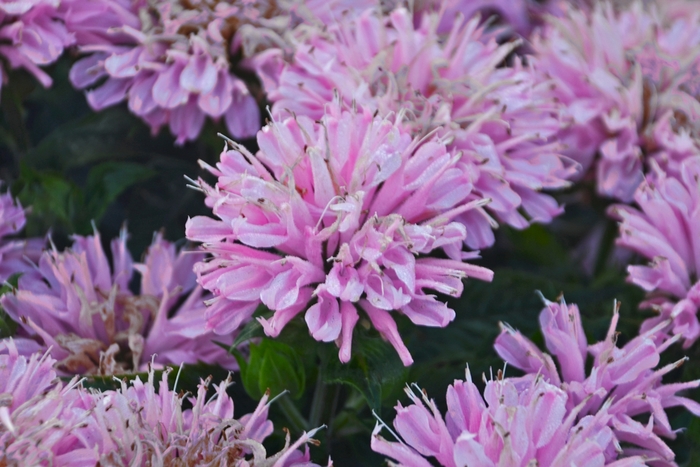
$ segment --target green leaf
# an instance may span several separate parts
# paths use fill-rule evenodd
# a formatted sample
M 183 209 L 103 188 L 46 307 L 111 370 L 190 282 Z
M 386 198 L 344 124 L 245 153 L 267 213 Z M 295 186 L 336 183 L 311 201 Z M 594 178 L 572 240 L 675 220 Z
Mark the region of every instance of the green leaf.
M 303 362 L 293 347 L 278 341 L 270 339 L 264 339 L 258 344 L 249 345 L 250 356 L 246 363 L 241 353 L 235 349 L 233 353 L 239 363 L 242 381 L 247 393 L 254 399 L 260 399 L 268 388 L 273 396 L 287 390 L 292 398 L 299 398 L 304 392 L 306 377 Z
M 394 348 L 386 342 L 374 331 L 368 331 L 357 327 L 353 337 L 353 356 L 348 363 L 342 365 L 337 356 L 337 349 L 327 346 L 322 358 L 326 361 L 326 369 L 323 375 L 325 384 L 343 384 L 351 386 L 361 393 L 369 406 L 378 413 L 380 413 L 382 402 L 395 392 L 394 389 L 404 385 L 408 376 L 408 370 L 401 362 Z
M 263 327 L 257 319 L 251 319 L 238 334 L 229 349 L 229 353 L 231 353 L 242 344 L 253 338 L 259 338 L 265 335 Z M 253 317 L 256 318 L 260 316 L 269 317 L 273 312 L 267 308 L 264 304 L 260 304 L 254 313 Z
M 122 193 L 132 185 L 146 180 L 156 175 L 155 171 L 140 164 L 128 162 L 117 162 L 111 161 L 96 165 L 89 172 L 85 188 L 86 210 L 89 221 L 101 219 L 109 205 Z

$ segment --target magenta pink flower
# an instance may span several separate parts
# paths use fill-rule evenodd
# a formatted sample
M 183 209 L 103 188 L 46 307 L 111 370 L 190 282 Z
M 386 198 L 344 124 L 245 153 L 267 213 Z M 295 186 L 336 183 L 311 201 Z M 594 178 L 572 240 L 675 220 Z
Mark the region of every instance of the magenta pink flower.
M 397 415 L 393 423 L 399 442 L 390 442 L 379 434 L 385 425 L 377 423 L 372 438 L 372 449 L 396 460 L 401 467 L 428 467 L 432 465 L 426 458 L 435 458 L 439 466 L 450 467 L 467 466 L 490 467 L 504 466 L 513 467 L 552 467 L 582 465 L 589 467 L 640 467 L 646 465 L 643 458 L 634 456 L 615 461 L 614 438 L 606 422 L 611 416 L 604 410 L 584 418 L 579 417 L 582 404 L 571 409 L 566 407 L 570 401 L 566 392 L 538 377 L 522 382 L 502 377 L 499 370 L 498 379 L 487 381 L 483 396 L 473 383 L 468 369 L 466 381 L 456 380 L 447 390 L 447 412 L 444 419 L 433 401 L 423 391 L 419 397 L 409 388 L 405 389 L 413 403 L 405 408 L 400 404 L 396 406 Z
M 470 233 L 452 218 L 482 204 L 483 200 L 469 201 L 470 184 L 467 175 L 458 167 L 459 155 L 448 152 L 439 139 L 415 140 L 400 126 L 401 119 L 374 117 L 368 110 L 342 111 L 336 102 L 319 122 L 301 116 L 271 123 L 258 134 L 259 153 L 255 157 L 240 146 L 223 153 L 217 168 L 206 167 L 219 178 L 215 187 L 197 181 L 219 221 L 204 217 L 191 218 L 186 225 L 187 238 L 204 243 L 204 249 L 214 257 L 195 266 L 201 286 L 215 294 L 207 311 L 208 328 L 225 335 L 249 319 L 260 302 L 275 312 L 270 319 L 260 319 L 267 334 L 275 337 L 294 316 L 303 313 L 311 335 L 319 341 L 338 343 L 342 362 L 350 360 L 353 328 L 359 319 L 358 305 L 375 328 L 395 347 L 406 366 L 413 362 L 399 335 L 391 311 L 402 313 L 417 325 L 446 326 L 454 317 L 454 312 L 425 289 L 459 297 L 465 276 L 491 281 L 492 271 L 463 262 L 478 255 L 461 251 L 463 241 Z M 431 252 L 442 249 L 450 259 L 426 257 Z
M 505 324 L 495 344 L 495 349 L 506 362 L 528 373 L 521 380 L 525 382 L 541 378 L 565 391 L 568 396 L 566 407 L 571 412 L 577 407 L 580 419 L 606 412 L 609 416 L 605 424 L 611 428 L 619 450 L 627 455 L 641 455 L 658 460 L 656 465 L 675 466 L 674 453 L 660 437 L 675 439 L 676 431 L 671 428 L 665 409 L 677 406 L 683 407 L 700 416 L 700 403 L 676 395 L 681 390 L 699 387 L 700 381 L 664 385 L 661 381 L 664 375 L 682 364 L 684 360 L 656 369 L 662 352 L 678 338 L 672 339 L 659 346 L 655 341 L 655 335 L 666 323 L 639 335 L 620 348 L 616 346 L 617 336 L 616 327 L 619 316 L 617 306 L 605 340 L 589 346 L 582 328 L 579 311 L 575 304 L 570 306 L 563 301 L 559 303 L 545 301 L 546 305 L 540 315 L 540 323 L 547 348 L 559 363 L 558 369 L 550 355 L 541 351 L 528 339 Z M 593 358 L 593 367 L 588 375 L 585 366 L 589 353 Z M 648 415 L 649 422 L 644 424 L 637 420 Z
M 55 361 L 47 354 L 33 354 L 29 358 L 20 355 L 12 339 L 0 340 L 0 465 L 7 466 L 29 465 L 36 466 L 46 465 L 87 467 L 94 466 L 98 460 L 97 454 L 89 443 L 77 432 L 86 424 L 90 414 L 79 394 L 77 378 L 63 386 L 53 369 Z
M 502 66 L 503 62 L 518 44 L 514 42 L 500 45 L 479 26 L 479 17 L 467 21 L 457 15 L 448 34 L 439 34 L 440 15 L 431 13 L 422 14 L 418 27 L 414 25 L 412 16 L 406 9 L 397 9 L 385 17 L 370 9 L 356 18 L 321 29 L 307 30 L 299 37 L 293 57 L 288 63 L 283 62 L 281 51 L 272 50 L 256 58 L 255 63 L 273 103 L 272 114 L 278 116 L 290 111 L 316 119 L 322 116 L 325 107 L 337 94 L 347 106 L 361 105 L 384 116 L 394 112 L 405 112 L 407 117 L 402 123 L 415 136 L 423 136 L 437 130 L 441 135 L 450 134 L 447 148 L 462 151 L 460 165 L 469 173 L 473 184 L 473 199 L 489 197 L 488 213 L 481 207 L 457 216 L 472 234 L 466 238 L 469 248 L 483 248 L 493 244 L 492 228 L 497 225 L 490 215 L 517 228 L 525 228 L 531 221 L 548 222 L 562 211 L 555 200 L 540 191 L 568 186 L 568 179 L 576 172 L 576 166 L 560 156 L 560 145 L 551 138 L 560 130 L 557 105 L 550 95 L 549 85 L 541 81 L 532 69 L 516 58 L 512 67 Z
M 24 273 L 31 270 L 31 262 L 38 260 L 43 248 L 44 240 L 39 238 L 23 239 L 14 239 L 5 237 L 15 235 L 21 231 L 26 222 L 25 213 L 20 204 L 13 199 L 10 193 L 0 194 L 0 282 L 4 282 L 15 273 Z
M 1 297 L 0 302 L 11 318 L 20 323 L 23 337 L 16 340 L 25 354 L 50 347 L 50 354 L 57 361 L 57 369 L 66 374 L 113 374 L 143 370 L 153 354 L 158 365 L 204 362 L 232 368 L 234 361 L 226 352 L 211 340 L 215 337 L 205 327 L 203 316 L 205 309 L 201 288 L 196 286 L 192 265 L 203 258 L 201 254 L 176 253 L 174 246 L 157 235 L 142 264 L 134 264 L 126 246 L 126 231 L 112 242 L 112 270 L 103 249 L 99 234 L 89 237 L 75 236 L 72 248 L 65 252 L 45 251 L 34 272 L 22 275 L 16 290 Z M 135 269 L 141 274 L 140 294 L 134 295 L 128 287 Z M 218 338 L 228 343 L 230 337 Z
M 309 455 L 296 450 L 311 440 L 317 429 L 304 434 L 292 445 L 288 433 L 284 449 L 270 457 L 261 443 L 273 430 L 272 422 L 267 419 L 269 404 L 267 394 L 263 397 L 255 411 L 238 419 L 234 419 L 234 403 L 225 391 L 231 383 L 230 378 L 216 386 L 216 397 L 206 397 L 210 379 L 201 382 L 196 397 L 188 398 L 193 408 L 183 409 L 185 394 L 169 389 L 167 377 L 169 370 L 164 371 L 160 385 L 156 388 L 153 369 L 149 371 L 148 380 L 143 382 L 137 377 L 128 385 L 124 380 L 119 390 L 91 394 L 94 401 L 90 419 L 81 433 L 95 444 L 101 465 L 200 465 L 223 467 L 231 465 L 243 465 L 253 467 L 316 467 L 309 460 Z
M 551 81 L 554 93 L 562 105 L 561 110 L 565 126 L 558 136 L 568 147 L 566 154 L 578 161 L 587 169 L 598 155 L 595 167 L 598 192 L 626 202 L 631 201 L 637 187 L 642 181 L 647 161 L 652 157 L 664 165 L 673 165 L 690 156 L 700 154 L 697 142 L 698 130 L 697 121 L 700 111 L 697 105 L 700 59 L 700 11 L 694 3 L 682 1 L 651 2 L 631 1 L 616 10 L 609 2 L 597 2 L 590 13 L 571 8 L 563 18 L 550 18 L 550 23 L 533 42 L 536 57 L 534 67 Z
M 45 88 L 51 86 L 52 80 L 40 67 L 55 62 L 63 52 L 64 48 L 74 43 L 74 38 L 66 29 L 60 9 L 61 0 L 16 0 L 0 2 L 0 37 L 2 41 L 0 48 L 0 54 L 12 69 L 23 68 L 33 75 Z M 7 75 L 0 67 L 0 87 L 7 82 Z
M 652 262 L 646 266 L 628 266 L 628 280 L 651 294 L 649 298 L 642 306 L 658 310 L 659 316 L 646 321 L 641 328 L 645 331 L 663 322 L 668 322 L 662 333 L 666 338 L 680 333 L 685 340 L 685 347 L 692 345 L 700 336 L 700 323 L 697 315 L 700 304 L 700 283 L 697 278 L 700 268 L 700 186 L 698 182 L 700 175 L 700 157 L 692 157 L 680 164 L 678 177 L 670 175 L 653 163 L 651 173 L 635 194 L 636 207 L 617 205 L 610 208 L 609 212 L 612 217 L 620 221 L 620 236 L 617 240 L 617 244 L 634 251 Z

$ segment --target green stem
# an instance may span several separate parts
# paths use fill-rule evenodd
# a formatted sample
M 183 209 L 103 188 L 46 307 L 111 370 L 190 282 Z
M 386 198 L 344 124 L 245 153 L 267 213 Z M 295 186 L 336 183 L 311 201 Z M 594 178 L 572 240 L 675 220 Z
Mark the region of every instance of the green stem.
M 326 399 L 327 386 L 323 381 L 323 369 L 321 368 L 318 373 L 312 403 L 309 419 L 311 426 L 315 427 L 320 425 L 326 403 L 325 399 Z
M 310 428 L 309 422 L 304 418 L 288 394 L 286 394 L 279 397 L 278 402 L 280 408 L 290 425 L 291 430 L 296 433 L 300 433 L 303 431 L 308 431 Z

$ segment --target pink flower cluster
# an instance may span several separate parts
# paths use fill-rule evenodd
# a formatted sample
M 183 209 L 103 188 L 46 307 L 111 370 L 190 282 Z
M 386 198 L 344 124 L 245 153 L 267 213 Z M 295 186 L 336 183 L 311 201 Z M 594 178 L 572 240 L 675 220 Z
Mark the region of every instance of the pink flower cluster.
M 267 50 L 254 61 L 273 106 L 272 115 L 278 117 L 289 111 L 316 119 L 322 116 L 328 103 L 337 95 L 347 106 L 360 105 L 382 115 L 406 112 L 402 124 L 415 136 L 424 136 L 435 131 L 444 136 L 449 150 L 462 151 L 460 163 L 470 175 L 474 197 L 491 199 L 486 209 L 480 208 L 461 214 L 458 219 L 471 231 L 466 243 L 472 248 L 489 247 L 495 240 L 491 229 L 498 225 L 490 216 L 517 228 L 525 228 L 531 221 L 548 222 L 562 211 L 555 200 L 540 190 L 565 188 L 578 167 L 560 154 L 562 148 L 553 138 L 561 128 L 558 118 L 558 105 L 552 97 L 548 83 L 516 57 L 512 66 L 502 66 L 507 57 L 517 47 L 518 41 L 499 45 L 493 36 L 485 33 L 478 17 L 466 20 L 458 14 L 447 33 L 440 33 L 441 14 L 428 12 L 415 21 L 408 10 L 399 8 L 384 16 L 375 10 L 367 10 L 357 17 L 325 28 L 306 29 L 297 37 L 293 57 L 285 61 L 281 50 Z
M 615 448 L 605 454 L 610 461 L 618 454 L 634 456 L 638 455 L 655 460 L 655 466 L 676 466 L 673 452 L 660 437 L 674 439 L 677 433 L 670 425 L 665 409 L 682 405 L 696 416 L 700 415 L 700 403 L 677 395 L 679 391 L 700 386 L 700 380 L 664 385 L 661 381 L 663 376 L 682 364 L 686 359 L 656 369 L 663 351 L 679 339 L 680 335 L 657 345 L 656 334 L 669 323 L 663 323 L 633 338 L 622 347 L 617 347 L 617 325 L 619 314 L 616 306 L 607 336 L 603 341 L 588 346 L 582 326 L 578 308 L 563 301 L 557 303 L 546 301 L 539 318 L 546 346 L 551 355 L 543 352 L 525 336 L 505 325 L 495 344 L 496 352 L 509 364 L 527 372 L 519 381 L 524 382 L 542 379 L 567 393 L 566 410 L 578 412 L 578 418 L 597 417 L 602 411 L 607 414 L 604 424 L 612 430 Z M 593 367 L 587 375 L 586 362 L 589 355 L 593 357 Z M 640 422 L 639 417 L 649 414 L 647 424 Z M 557 359 L 558 367 L 554 363 L 552 355 Z
M 10 193 L 0 194 L 0 283 L 5 281 L 14 274 L 27 272 L 31 270 L 31 262 L 37 260 L 41 254 L 44 243 L 43 239 L 35 238 L 23 240 L 6 237 L 18 234 L 26 224 L 25 212 L 19 203 L 14 200 Z
M 201 285 L 215 295 L 207 311 L 207 328 L 226 335 L 248 320 L 261 303 L 275 312 L 271 319 L 260 319 L 268 336 L 277 336 L 293 317 L 302 312 L 312 336 L 319 341 L 338 343 L 340 361 L 350 360 L 353 329 L 360 318 L 358 305 L 374 326 L 396 349 L 405 365 L 413 362 L 399 335 L 391 311 L 406 315 L 414 324 L 445 327 L 454 317 L 454 312 L 426 289 L 458 297 L 462 291 L 461 278 L 472 277 L 491 281 L 492 271 L 463 262 L 478 255 L 461 251 L 468 231 L 453 218 L 483 204 L 482 200 L 469 201 L 470 181 L 458 163 L 460 155 L 449 152 L 439 139 L 415 140 L 402 128 L 400 115 L 395 118 L 373 117 L 369 110 L 343 111 L 338 103 L 331 105 L 319 122 L 301 116 L 271 123 L 258 134 L 259 153 L 255 157 L 240 146 L 224 152 L 217 168 L 207 167 L 219 180 L 213 188 L 200 179 L 198 183 L 219 221 L 205 217 L 190 218 L 185 228 L 189 239 L 202 242 L 211 259 L 194 265 Z M 448 258 L 426 257 L 441 249 Z
M 63 21 L 64 17 L 61 0 L 16 0 L 0 2 L 0 37 L 2 41 L 0 48 L 0 55 L 13 69 L 22 68 L 28 71 L 45 87 L 51 86 L 53 80 L 40 67 L 55 62 L 63 52 L 64 48 L 74 43 L 74 37 L 67 29 Z M 0 66 L 0 87 L 7 82 L 8 78 L 5 71 Z
M 700 154 L 698 119 L 700 112 L 697 99 L 700 95 L 700 11 L 693 1 L 673 0 L 666 2 L 650 2 L 634 1 L 617 9 L 609 2 L 596 2 L 591 12 L 570 7 L 568 13 L 561 18 L 551 18 L 539 36 L 533 38 L 534 68 L 551 82 L 553 93 L 561 104 L 561 116 L 564 126 L 557 136 L 567 147 L 566 154 L 581 163 L 585 169 L 595 164 L 598 192 L 629 203 L 642 180 L 650 159 L 655 159 L 663 166 L 674 166 L 685 158 Z
M 129 384 L 123 381 L 120 389 L 114 391 L 94 392 L 83 389 L 77 378 L 65 385 L 57 378 L 53 368 L 56 363 L 48 354 L 35 353 L 28 358 L 20 355 L 12 340 L 0 341 L 0 465 L 111 466 L 147 466 L 196 465 L 218 466 L 239 465 L 266 467 L 313 467 L 308 452 L 303 453 L 297 448 L 311 441 L 316 430 L 304 434 L 292 445 L 288 434 L 284 449 L 269 457 L 261 443 L 274 429 L 268 418 L 268 395 L 263 397 L 255 411 L 238 419 L 234 419 L 234 403 L 226 393 L 229 379 L 217 385 L 215 398 L 206 398 L 209 380 L 201 381 L 196 397 L 189 398 L 192 409 L 182 408 L 186 395 L 168 387 L 167 371 L 163 372 L 161 383 L 156 389 L 154 370 L 150 370 L 146 382 L 137 377 Z
M 692 345 L 700 336 L 700 323 L 697 316 L 700 305 L 700 215 L 700 157 L 693 157 L 685 160 L 679 167 L 680 176 L 676 177 L 653 164 L 651 173 L 635 193 L 635 200 L 638 207 L 615 205 L 608 210 L 612 217 L 620 221 L 620 236 L 617 240 L 617 244 L 634 251 L 652 262 L 646 266 L 628 266 L 629 281 L 650 293 L 650 298 L 641 306 L 658 311 L 658 316 L 647 320 L 642 327 L 642 332 L 665 323 L 660 335 L 663 339 L 680 334 L 685 341 L 685 347 Z
M 135 265 L 126 247 L 126 231 L 111 243 L 112 270 L 102 246 L 99 234 L 88 237 L 75 236 L 72 249 L 61 253 L 55 250 L 44 252 L 35 268 L 20 277 L 17 289 L 2 296 L 0 303 L 11 318 L 20 324 L 22 330 L 15 340 L 23 355 L 46 349 L 57 362 L 57 367 L 63 374 L 117 374 L 144 370 L 151 359 L 159 365 L 203 362 L 235 368 L 235 360 L 211 340 L 215 337 L 205 328 L 202 316 L 205 311 L 202 288 L 196 286 L 192 265 L 204 255 L 184 252 L 177 254 L 174 246 L 157 235 L 147 253 L 143 263 Z M 140 294 L 133 294 L 129 288 L 134 271 L 141 273 Z
M 412 404 L 404 407 L 399 403 L 394 423 L 396 442 L 390 442 L 378 434 L 386 425 L 377 423 L 372 440 L 372 448 L 408 467 L 426 467 L 433 465 L 425 458 L 434 457 L 440 466 L 453 467 L 468 465 L 480 466 L 547 467 L 581 465 L 591 466 L 640 467 L 646 465 L 675 466 L 674 454 L 660 437 L 674 438 L 676 433 L 670 426 L 665 409 L 681 405 L 700 416 L 700 404 L 677 395 L 681 390 L 699 387 L 700 381 L 666 385 L 661 383 L 662 377 L 684 361 L 656 369 L 660 354 L 673 340 L 661 346 L 655 345 L 653 330 L 636 337 L 621 348 L 616 347 L 616 325 L 619 316 L 616 309 L 606 340 L 587 346 L 577 306 L 562 303 L 547 302 L 540 316 L 540 323 L 547 347 L 560 364 L 558 369 L 550 355 L 543 352 L 521 334 L 505 326 L 495 345 L 497 351 L 508 363 L 526 372 L 525 377 L 504 378 L 500 370 L 496 379 L 487 380 L 483 397 L 467 372 L 466 381 L 457 380 L 447 390 L 447 412 L 444 419 L 433 401 L 424 393 L 419 396 L 407 388 Z M 585 367 L 588 353 L 593 356 L 593 367 L 587 377 Z M 649 422 L 645 425 L 635 418 L 648 414 Z

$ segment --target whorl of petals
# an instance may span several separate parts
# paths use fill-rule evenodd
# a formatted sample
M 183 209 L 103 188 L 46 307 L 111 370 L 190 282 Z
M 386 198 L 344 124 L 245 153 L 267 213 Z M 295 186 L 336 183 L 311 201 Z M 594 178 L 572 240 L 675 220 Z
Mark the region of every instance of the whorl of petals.
M 347 106 L 360 105 L 384 115 L 405 111 L 407 117 L 402 123 L 415 136 L 423 136 L 437 130 L 441 134 L 449 133 L 448 149 L 462 151 L 460 165 L 473 179 L 473 197 L 493 200 L 486 208 L 476 209 L 457 217 L 474 234 L 466 238 L 469 248 L 484 248 L 494 243 L 492 229 L 497 225 L 490 215 L 517 228 L 525 228 L 530 221 L 548 222 L 562 211 L 555 200 L 540 191 L 565 187 L 578 167 L 560 155 L 560 146 L 552 137 L 560 130 L 558 107 L 549 90 L 549 84 L 516 57 L 512 66 L 500 66 L 519 43 L 513 42 L 499 45 L 493 37 L 485 33 L 478 17 L 466 21 L 458 14 L 448 34 L 439 34 L 440 14 L 424 13 L 417 26 L 406 9 L 399 8 L 384 16 L 373 10 L 367 10 L 356 18 L 300 35 L 293 57 L 286 62 L 272 50 L 253 61 L 273 104 L 273 117 L 292 113 L 320 119 L 327 105 L 337 94 Z
M 519 381 L 502 377 L 500 370 L 497 379 L 488 380 L 482 397 L 468 370 L 466 381 L 456 380 L 447 390 L 447 412 L 444 419 L 433 401 L 423 391 L 419 396 L 408 387 L 406 391 L 413 403 L 408 406 L 396 405 L 397 415 L 393 423 L 399 442 L 390 442 L 379 434 L 386 426 L 380 423 L 376 425 L 371 441 L 372 449 L 398 461 L 397 467 L 428 467 L 432 464 L 426 458 L 435 458 L 439 466 L 450 467 L 465 466 L 494 467 L 498 466 L 521 467 L 546 467 L 584 465 L 591 467 L 640 467 L 645 465 L 641 457 L 630 457 L 616 462 L 606 459 L 606 453 L 614 450 L 612 432 L 606 425 L 610 415 L 604 410 L 592 416 L 579 418 L 582 404 L 572 409 L 567 408 L 569 401 L 567 393 L 539 376 L 526 381 Z
M 215 295 L 207 311 L 208 327 L 218 333 L 229 333 L 248 320 L 260 303 L 275 312 L 270 319 L 260 319 L 268 336 L 276 336 L 295 315 L 302 313 L 315 340 L 338 343 L 341 362 L 350 360 L 353 328 L 360 318 L 358 305 L 374 327 L 395 347 L 405 365 L 413 362 L 397 331 L 392 312 L 404 313 L 414 324 L 445 327 L 454 317 L 454 312 L 425 289 L 459 297 L 462 291 L 462 279 L 468 276 L 491 281 L 492 271 L 461 261 L 477 257 L 475 253 L 462 252 L 462 244 L 469 232 L 452 218 L 483 204 L 483 200 L 469 201 L 470 182 L 458 165 L 460 155 L 448 152 L 441 140 L 415 141 L 400 125 L 401 115 L 391 118 L 373 117 L 369 110 L 343 111 L 336 102 L 318 123 L 304 116 L 274 122 L 257 134 L 260 151 L 256 157 L 237 145 L 223 153 L 217 168 L 207 167 L 219 179 L 215 187 L 197 181 L 219 221 L 201 216 L 188 220 L 186 227 L 187 238 L 204 243 L 204 250 L 213 257 L 194 266 L 200 284 Z M 448 259 L 425 257 L 436 250 L 443 250 Z
M 120 237 L 112 241 L 112 269 L 102 246 L 99 234 L 88 237 L 76 236 L 71 249 L 61 253 L 54 249 L 44 252 L 34 270 L 20 276 L 17 289 L 0 297 L 0 303 L 10 317 L 20 324 L 21 331 L 17 338 L 18 345 L 25 354 L 48 348 L 60 371 L 66 374 L 114 374 L 143 370 L 154 353 L 157 365 L 205 362 L 230 367 L 235 366 L 233 359 L 212 340 L 214 336 L 205 329 L 202 289 L 196 286 L 192 265 L 203 257 L 199 254 L 176 253 L 174 246 L 157 235 L 149 249 L 142 264 L 134 264 L 126 245 L 126 230 Z M 135 269 L 142 275 L 140 295 L 133 294 L 128 287 Z
M 549 354 L 541 351 L 528 339 L 508 326 L 504 326 L 495 343 L 496 352 L 509 364 L 526 372 L 523 381 L 535 380 L 540 378 L 560 388 L 567 394 L 566 409 L 571 412 L 577 407 L 578 417 L 583 420 L 588 416 L 596 417 L 601 411 L 607 414 L 605 425 L 609 427 L 616 442 L 616 449 L 626 455 L 643 455 L 658 460 L 658 465 L 675 466 L 675 454 L 661 438 L 675 439 L 676 431 L 671 428 L 666 408 L 681 406 L 700 416 L 700 404 L 676 394 L 682 390 L 699 387 L 700 381 L 670 384 L 662 384 L 662 377 L 682 364 L 686 359 L 656 369 L 662 352 L 678 338 L 671 339 L 660 345 L 656 343 L 656 334 L 666 323 L 644 332 L 621 347 L 617 347 L 617 325 L 619 314 L 616 306 L 607 336 L 603 341 L 588 346 L 582 329 L 579 311 L 575 305 L 567 305 L 563 300 L 559 303 L 545 301 L 546 305 L 540 315 L 540 325 Z M 593 358 L 593 367 L 587 375 L 585 364 L 589 353 Z M 606 460 L 613 460 L 618 453 L 607 451 Z M 643 424 L 637 419 L 648 414 L 648 424 Z M 553 355 L 559 366 L 554 365 Z M 623 443 L 628 447 L 620 448 Z
M 643 323 L 643 331 L 652 328 L 671 319 L 671 324 L 662 331 L 668 337 L 678 334 L 683 336 L 686 348 L 691 345 L 700 337 L 700 323 L 697 315 L 700 304 L 700 283 L 698 275 L 700 271 L 700 156 L 687 159 L 680 164 L 678 177 L 671 175 L 652 162 L 652 171 L 635 193 L 636 207 L 616 204 L 609 209 L 609 214 L 620 222 L 620 236 L 616 241 L 618 245 L 634 251 L 652 262 L 645 266 L 634 265 L 628 266 L 628 280 L 651 294 L 643 306 L 654 308 L 660 315 Z

